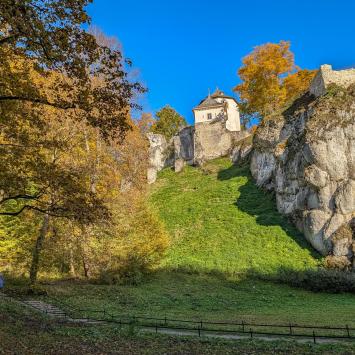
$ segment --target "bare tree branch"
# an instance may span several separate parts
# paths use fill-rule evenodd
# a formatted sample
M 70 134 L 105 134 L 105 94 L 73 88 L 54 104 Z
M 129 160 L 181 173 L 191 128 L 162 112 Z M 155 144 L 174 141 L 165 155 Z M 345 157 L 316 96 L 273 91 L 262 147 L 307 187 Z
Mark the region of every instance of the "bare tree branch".
M 33 200 L 37 199 L 42 195 L 40 194 L 33 195 L 23 194 L 18 194 L 18 195 L 6 197 L 2 199 L 1 198 L 0 204 L 1 204 L 8 201 L 13 200 L 25 199 L 26 200 Z
M 73 215 L 67 214 L 69 215 L 59 214 L 58 214 L 49 210 L 42 209 L 36 206 L 28 205 L 24 205 L 22 208 L 17 211 L 11 212 L 9 211 L 5 212 L 1 212 L 0 210 L 0 216 L 16 216 L 20 215 L 23 211 L 28 210 L 33 210 L 42 213 L 47 214 L 50 216 L 56 217 L 59 218 L 65 218 L 72 219 Z M 60 210 L 60 208 L 57 209 Z

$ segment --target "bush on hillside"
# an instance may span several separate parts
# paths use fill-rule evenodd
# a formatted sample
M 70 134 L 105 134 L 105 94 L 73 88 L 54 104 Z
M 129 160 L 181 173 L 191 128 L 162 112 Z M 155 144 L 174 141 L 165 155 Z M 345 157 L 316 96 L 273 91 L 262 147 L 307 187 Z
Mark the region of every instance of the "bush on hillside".
M 348 292 L 355 293 L 355 272 L 347 272 L 322 268 L 314 269 L 310 269 L 303 271 L 298 271 L 282 268 L 275 274 L 276 281 L 285 283 L 291 286 L 302 288 L 317 292 L 324 292 L 335 293 Z
M 149 209 L 144 201 L 138 201 L 132 209 L 130 214 L 123 213 L 119 216 L 116 216 L 117 223 L 113 230 L 107 231 L 100 237 L 91 238 L 88 250 L 90 252 L 89 259 L 89 264 L 92 266 L 90 278 L 99 283 L 108 284 L 137 284 L 143 279 L 144 275 L 158 265 L 166 250 L 169 244 L 169 239 L 163 226 L 154 212 Z

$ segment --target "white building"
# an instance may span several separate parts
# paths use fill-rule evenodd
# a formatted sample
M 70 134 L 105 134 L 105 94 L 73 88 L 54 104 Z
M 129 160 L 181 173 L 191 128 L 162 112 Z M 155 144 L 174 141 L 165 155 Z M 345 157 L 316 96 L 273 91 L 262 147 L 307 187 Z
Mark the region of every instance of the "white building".
M 193 109 L 194 116 L 195 120 L 195 124 L 199 123 L 210 122 L 214 122 L 217 120 L 224 120 L 226 123 L 226 129 L 230 131 L 240 131 L 240 119 L 239 110 L 237 102 L 233 97 L 225 95 L 221 90 L 217 89 L 213 94 L 208 96 L 200 102 L 200 104 Z

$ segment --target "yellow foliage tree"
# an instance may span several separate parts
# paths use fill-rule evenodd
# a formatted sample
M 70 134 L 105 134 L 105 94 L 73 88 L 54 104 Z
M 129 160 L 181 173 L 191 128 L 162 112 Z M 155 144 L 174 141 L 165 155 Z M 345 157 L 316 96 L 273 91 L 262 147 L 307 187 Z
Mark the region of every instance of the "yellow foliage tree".
M 297 96 L 307 88 L 314 74 L 314 71 L 304 70 L 299 70 L 294 63 L 294 56 L 290 49 L 290 42 L 285 41 L 281 41 L 278 44 L 270 43 L 255 47 L 253 51 L 243 59 L 243 66 L 239 69 L 238 74 L 243 82 L 235 87 L 234 91 L 238 93 L 241 100 L 241 105 L 242 113 L 249 115 L 257 115 L 263 117 L 270 114 L 284 106 L 289 101 Z
M 284 90 L 285 88 L 287 101 L 294 99 L 309 88 L 310 83 L 315 75 L 316 70 L 311 70 L 303 69 L 291 74 L 284 78 L 283 85 Z
M 150 215 L 144 203 L 148 154 L 148 143 L 129 116 L 128 108 L 125 121 L 128 127 L 124 139 L 104 138 L 98 127 L 94 127 L 83 119 L 85 112 L 77 107 L 65 109 L 50 104 L 55 100 L 70 100 L 78 93 L 69 78 L 54 71 L 44 71 L 40 73 L 34 70 L 35 62 L 22 56 L 13 56 L 7 67 L 0 66 L 0 72 L 13 92 L 22 86 L 44 99 L 45 103 L 35 103 L 24 100 L 9 100 L 0 105 L 1 126 L 0 137 L 0 151 L 2 155 L 0 177 L 0 197 L 2 201 L 0 212 L 0 259 L 5 260 L 0 266 L 8 270 L 27 271 L 30 267 L 31 283 L 35 283 L 38 271 L 55 271 L 64 272 L 68 269 L 77 275 L 96 276 L 113 267 L 110 260 L 117 254 L 116 271 L 134 260 L 146 267 L 161 255 L 160 250 L 164 249 L 164 233 Z M 58 92 L 55 87 L 64 81 L 72 87 L 71 91 Z M 96 89 L 106 85 L 101 78 L 92 78 L 92 87 Z M 11 86 L 22 74 L 26 80 L 17 86 Z M 122 225 L 130 218 L 132 225 L 131 229 L 122 229 Z M 145 224 L 144 234 L 132 233 L 139 230 L 140 224 Z M 147 258 L 152 249 L 157 251 L 154 257 Z M 135 237 L 134 243 L 125 236 Z M 107 260 L 103 255 L 112 255 Z M 141 245 L 139 238 L 146 241 Z M 95 116 L 100 119 L 99 111 Z M 134 204 L 135 199 L 141 202 Z M 147 220 L 152 222 L 147 226 Z M 123 246 L 126 242 L 125 252 Z

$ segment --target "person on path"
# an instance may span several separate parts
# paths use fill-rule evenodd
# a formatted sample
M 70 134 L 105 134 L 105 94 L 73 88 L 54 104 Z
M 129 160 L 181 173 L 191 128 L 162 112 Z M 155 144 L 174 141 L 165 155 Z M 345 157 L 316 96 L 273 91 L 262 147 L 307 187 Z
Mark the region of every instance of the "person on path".
M 1 291 L 4 287 L 4 283 L 5 284 L 4 278 L 1 272 L 0 275 L 0 289 Z

